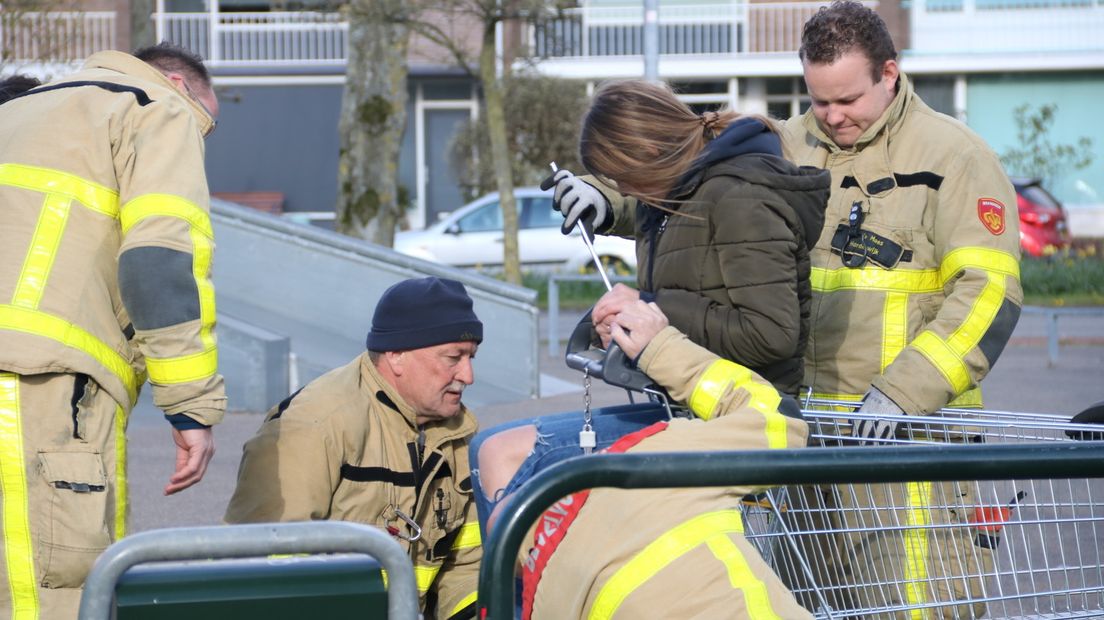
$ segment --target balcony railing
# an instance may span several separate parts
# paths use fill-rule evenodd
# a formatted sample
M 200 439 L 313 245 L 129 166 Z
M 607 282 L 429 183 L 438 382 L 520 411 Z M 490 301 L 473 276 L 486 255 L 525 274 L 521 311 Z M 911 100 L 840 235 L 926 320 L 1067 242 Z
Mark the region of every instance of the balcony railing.
M 95 52 L 115 47 L 116 15 L 113 11 L 93 12 L 23 12 L 6 8 L 0 15 L 0 64 L 17 65 L 40 63 L 68 63 L 80 60 Z
M 213 22 L 210 13 L 164 13 L 155 15 L 159 40 L 169 40 L 200 54 L 210 65 L 259 64 L 302 65 L 343 63 L 346 59 L 348 36 L 348 24 L 340 13 L 318 12 L 253 12 L 249 13 L 219 13 Z
M 912 29 L 910 55 L 967 53 L 1104 50 L 1104 0 L 911 0 L 910 8 Z M 202 54 L 213 65 L 262 65 L 303 66 L 344 63 L 347 57 L 348 25 L 339 12 L 205 13 L 162 13 L 155 15 L 158 39 L 170 40 Z M 754 2 L 735 0 L 721 3 L 690 5 L 668 5 L 661 1 L 659 12 L 660 53 L 667 56 L 712 55 L 794 55 L 799 47 L 802 25 L 824 2 Z M 586 7 L 545 14 L 529 26 L 525 53 L 537 59 L 563 61 L 634 56 L 643 54 L 642 7 Z
M 824 2 L 751 3 L 731 2 L 723 4 L 659 6 L 659 52 L 666 55 L 697 54 L 792 53 L 798 50 L 802 25 Z M 641 55 L 643 51 L 642 7 L 585 7 L 559 12 L 535 23 L 530 29 L 530 48 L 536 58 L 602 57 L 630 55 Z
M 912 0 L 912 51 L 917 54 L 1076 52 L 1098 52 L 1104 49 L 1104 2 L 1100 0 Z

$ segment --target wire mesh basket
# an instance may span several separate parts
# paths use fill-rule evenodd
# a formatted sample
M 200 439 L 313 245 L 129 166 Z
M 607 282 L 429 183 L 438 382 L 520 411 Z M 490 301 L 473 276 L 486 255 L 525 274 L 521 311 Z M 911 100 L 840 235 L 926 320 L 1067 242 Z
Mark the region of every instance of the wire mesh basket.
M 742 508 L 747 536 L 806 608 L 817 618 L 903 618 L 907 619 L 1028 618 L 1104 618 L 1104 480 L 1079 478 L 1072 471 L 1069 479 L 820 485 L 779 488 L 747 500 Z M 810 400 L 803 411 L 811 429 L 810 446 L 859 446 L 851 431 L 853 423 L 874 417 L 897 422 L 896 434 L 882 444 L 910 445 L 1026 443 L 1053 442 L 1056 449 L 1076 439 L 1104 439 L 1099 426 L 1076 424 L 1061 416 L 979 410 L 944 410 L 930 416 L 872 416 L 853 412 L 854 403 Z

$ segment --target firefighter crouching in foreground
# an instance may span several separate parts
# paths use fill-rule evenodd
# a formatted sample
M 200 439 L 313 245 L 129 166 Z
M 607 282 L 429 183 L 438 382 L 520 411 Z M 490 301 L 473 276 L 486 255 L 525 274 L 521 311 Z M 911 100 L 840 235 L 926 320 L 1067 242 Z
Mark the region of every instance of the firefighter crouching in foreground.
M 473 311 L 473 303 L 461 282 L 431 277 L 403 281 L 386 290 L 376 307 L 365 352 L 346 365 L 321 376 L 271 410 L 256 435 L 245 444 L 236 488 L 224 518 L 229 523 L 322 520 L 341 520 L 376 526 L 389 532 L 410 555 L 424 614 L 438 620 L 474 617 L 481 544 L 471 489 L 468 445 L 477 425 L 474 415 L 461 402 L 462 391 L 475 380 L 471 362 L 482 339 L 483 326 Z
M 0 370 L 0 484 L 3 506 L 3 559 L 0 563 L 0 616 L 18 618 L 75 618 L 85 577 L 98 554 L 125 533 L 127 510 L 125 429 L 129 412 L 148 373 L 155 403 L 171 422 L 177 464 L 164 493 L 173 494 L 200 481 L 215 448 L 210 426 L 221 420 L 225 407 L 223 380 L 217 372 L 214 294 L 209 277 L 213 248 L 202 138 L 214 127 L 218 104 L 203 62 L 184 50 L 163 44 L 131 55 L 110 50 L 92 55 L 78 73 L 20 94 L 0 107 Z

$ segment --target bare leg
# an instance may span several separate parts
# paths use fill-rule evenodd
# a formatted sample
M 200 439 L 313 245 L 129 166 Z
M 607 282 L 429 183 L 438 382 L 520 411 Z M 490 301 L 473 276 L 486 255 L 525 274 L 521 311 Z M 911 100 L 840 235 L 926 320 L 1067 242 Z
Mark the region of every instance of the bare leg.
M 536 439 L 536 428 L 533 424 L 509 429 L 488 438 L 479 448 L 478 457 L 481 485 L 485 496 L 492 501 L 502 492 L 534 448 Z M 487 528 L 488 532 L 502 504 L 500 503 L 488 519 Z

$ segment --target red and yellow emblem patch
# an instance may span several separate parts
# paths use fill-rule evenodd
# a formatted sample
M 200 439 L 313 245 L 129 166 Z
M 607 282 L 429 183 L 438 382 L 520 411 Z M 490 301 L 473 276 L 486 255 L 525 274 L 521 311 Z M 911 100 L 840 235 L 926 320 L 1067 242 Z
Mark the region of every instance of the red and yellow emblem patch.
M 1005 206 L 998 200 L 991 198 L 978 198 L 977 207 L 978 216 L 983 225 L 994 235 L 999 235 L 1003 233 L 1005 229 Z

